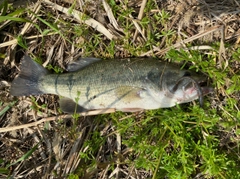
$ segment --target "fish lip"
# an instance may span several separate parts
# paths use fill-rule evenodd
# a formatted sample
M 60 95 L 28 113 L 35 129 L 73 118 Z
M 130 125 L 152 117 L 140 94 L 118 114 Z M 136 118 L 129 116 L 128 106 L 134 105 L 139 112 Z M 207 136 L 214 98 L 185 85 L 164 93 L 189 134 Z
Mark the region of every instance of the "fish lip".
M 205 79 L 203 80 L 201 80 L 197 81 L 198 85 L 201 89 L 202 94 L 205 96 L 206 95 L 214 92 L 214 89 L 211 87 L 207 86 L 207 80 Z
M 206 86 L 200 86 L 201 88 L 201 90 L 204 96 L 206 95 L 214 92 L 214 88 Z

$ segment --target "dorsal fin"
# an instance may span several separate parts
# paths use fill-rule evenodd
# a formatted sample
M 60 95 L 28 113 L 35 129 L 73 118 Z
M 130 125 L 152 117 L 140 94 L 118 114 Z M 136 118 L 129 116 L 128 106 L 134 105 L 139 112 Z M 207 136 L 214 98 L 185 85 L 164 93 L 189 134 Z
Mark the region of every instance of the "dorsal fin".
M 67 67 L 67 71 L 71 72 L 80 70 L 81 69 L 82 69 L 91 64 L 101 60 L 102 59 L 91 57 L 88 57 L 84 58 L 80 58 L 77 60 L 69 63 Z

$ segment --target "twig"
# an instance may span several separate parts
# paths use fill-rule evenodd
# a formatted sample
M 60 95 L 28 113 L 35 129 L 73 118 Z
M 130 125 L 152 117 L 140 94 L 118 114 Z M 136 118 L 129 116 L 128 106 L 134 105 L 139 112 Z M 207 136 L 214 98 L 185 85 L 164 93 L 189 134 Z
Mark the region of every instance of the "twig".
M 69 114 L 65 115 L 62 115 L 51 117 L 44 118 L 38 121 L 30 123 L 17 126 L 8 127 L 2 128 L 0 128 L 0 133 L 5 132 L 7 132 L 20 129 L 27 128 L 34 126 L 36 126 L 42 123 L 56 120 L 61 119 L 70 118 L 73 116 Z M 88 116 L 102 114 L 112 113 L 116 111 L 114 108 L 109 108 L 111 109 L 104 109 L 103 111 L 103 109 L 91 111 L 79 113 L 82 116 Z

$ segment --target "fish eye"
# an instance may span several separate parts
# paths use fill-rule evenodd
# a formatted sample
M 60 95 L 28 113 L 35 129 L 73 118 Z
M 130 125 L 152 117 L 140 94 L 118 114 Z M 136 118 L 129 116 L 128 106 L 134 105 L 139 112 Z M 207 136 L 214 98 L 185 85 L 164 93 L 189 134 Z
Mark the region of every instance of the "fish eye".
M 188 71 L 186 71 L 183 76 L 185 77 L 186 76 L 191 76 L 191 73 Z

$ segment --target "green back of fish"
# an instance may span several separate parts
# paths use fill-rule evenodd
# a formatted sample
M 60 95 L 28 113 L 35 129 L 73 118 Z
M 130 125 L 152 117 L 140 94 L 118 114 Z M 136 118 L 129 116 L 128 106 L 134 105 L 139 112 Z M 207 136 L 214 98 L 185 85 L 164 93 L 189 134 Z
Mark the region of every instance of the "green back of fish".
M 68 97 L 75 96 L 79 92 L 84 93 L 81 95 L 90 95 L 91 91 L 95 91 L 99 93 L 123 86 L 142 87 L 144 88 L 147 82 L 151 82 L 157 86 L 161 91 L 161 77 L 163 77 L 163 71 L 169 71 L 169 68 L 176 73 L 180 70 L 176 70 L 175 67 L 167 66 L 166 67 L 166 63 L 151 59 L 134 59 L 128 60 L 124 60 L 103 60 L 89 65 L 84 68 L 77 71 L 63 74 L 50 74 L 46 75 L 39 81 L 39 85 L 41 89 L 43 89 L 45 93 L 51 93 L 60 95 Z

